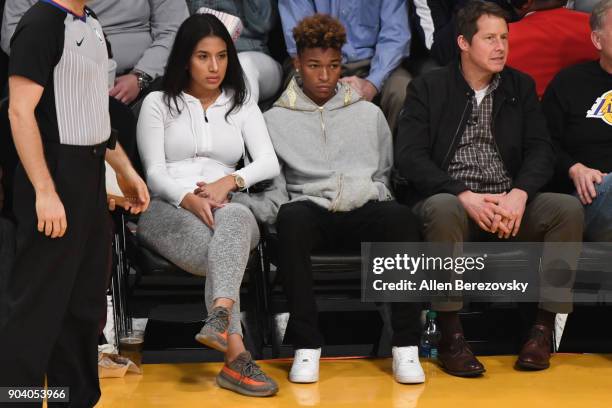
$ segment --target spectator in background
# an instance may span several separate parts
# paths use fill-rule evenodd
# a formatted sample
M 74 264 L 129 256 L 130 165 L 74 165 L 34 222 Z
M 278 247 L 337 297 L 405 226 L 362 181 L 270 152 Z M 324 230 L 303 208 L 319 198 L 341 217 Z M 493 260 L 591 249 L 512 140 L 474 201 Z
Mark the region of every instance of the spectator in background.
M 457 36 L 456 13 L 467 4 L 469 0 L 411 0 L 411 19 L 414 23 L 418 40 L 423 42 L 433 59 L 440 65 L 445 65 L 456 60 L 459 54 L 456 40 Z M 566 0 L 541 0 L 536 5 L 535 0 L 486 0 L 496 4 L 508 14 L 508 22 L 517 22 L 530 11 L 551 9 L 565 6 Z
M 163 75 L 170 50 L 178 27 L 188 16 L 187 5 L 181 0 L 90 0 L 88 5 L 98 16 L 108 41 L 111 45 L 113 58 L 117 64 L 115 86 L 111 88 L 109 94 L 126 105 L 141 97 L 152 82 Z M 10 40 L 21 17 L 38 0 L 6 0 L 2 27 L 1 46 L 6 53 L 10 54 Z
M 227 13 L 239 17 L 244 26 L 239 38 L 234 42 L 238 52 L 238 56 L 248 82 L 251 97 L 256 102 L 266 100 L 275 96 L 281 87 L 282 79 L 282 66 L 270 56 L 270 51 L 268 47 L 268 36 L 278 18 L 275 0 L 187 0 L 190 13 L 194 13 L 204 7 Z
M 536 83 L 536 89 L 539 99 L 543 96 L 545 90 L 552 78 L 563 68 L 582 62 L 596 60 L 599 54 L 590 39 L 589 14 L 560 7 L 555 9 L 530 12 L 519 21 L 510 24 L 509 50 L 508 65 L 532 76 Z M 532 8 L 537 9 L 541 1 L 535 0 Z
M 328 14 L 340 20 L 347 30 L 347 42 L 342 51 L 342 77 L 339 81 L 348 83 L 354 88 L 368 101 L 378 101 L 393 132 L 396 127 L 397 119 L 405 97 L 406 88 L 411 79 L 409 72 L 401 65 L 404 58 L 408 57 L 411 37 L 408 21 L 406 0 L 279 0 L 279 9 L 288 52 L 292 58 L 296 56 L 296 46 L 292 31 L 299 21 L 316 13 Z
M 581 201 L 585 209 L 585 240 L 612 242 L 612 0 L 603 0 L 594 8 L 590 21 L 592 31 L 591 38 L 599 54 L 599 60 L 579 64 L 563 70 L 552 81 L 543 98 L 543 108 L 557 153 L 557 161 L 556 172 L 552 187 L 556 191 L 575 194 Z

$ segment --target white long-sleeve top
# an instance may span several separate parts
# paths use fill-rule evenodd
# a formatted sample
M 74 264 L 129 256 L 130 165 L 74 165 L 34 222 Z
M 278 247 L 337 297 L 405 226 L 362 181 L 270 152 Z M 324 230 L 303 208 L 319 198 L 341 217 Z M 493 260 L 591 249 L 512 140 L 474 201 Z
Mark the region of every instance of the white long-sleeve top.
M 205 112 L 199 100 L 191 95 L 183 93 L 179 105 L 182 113 L 178 114 L 174 108 L 171 113 L 164 100 L 162 92 L 153 92 L 145 98 L 139 116 L 137 132 L 138 147 L 150 191 L 154 197 L 159 197 L 178 207 L 187 193 L 194 191 L 197 182 L 204 181 L 210 183 L 232 173 L 239 174 L 245 181 L 247 187 L 264 180 L 276 177 L 279 173 L 279 165 L 262 113 L 255 103 L 248 102 L 225 119 L 225 115 L 231 106 L 231 94 L 224 91 Z M 236 165 L 245 152 L 245 145 L 253 162 L 236 172 Z

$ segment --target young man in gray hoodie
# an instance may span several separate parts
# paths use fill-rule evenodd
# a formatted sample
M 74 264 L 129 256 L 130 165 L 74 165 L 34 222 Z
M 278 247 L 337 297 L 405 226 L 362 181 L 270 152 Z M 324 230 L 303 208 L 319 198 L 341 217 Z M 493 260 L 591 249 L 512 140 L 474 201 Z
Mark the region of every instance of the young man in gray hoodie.
M 259 195 L 236 194 L 233 199 L 247 205 L 261 221 L 276 225 L 279 241 L 279 267 L 283 272 L 283 285 L 288 298 L 290 317 L 285 338 L 297 349 L 289 378 L 292 382 L 309 383 L 318 381 L 320 352 L 323 339 L 318 327 L 317 310 L 314 297 L 310 256 L 313 250 L 325 248 L 359 249 L 361 242 L 414 242 L 420 240 L 418 225 L 409 208 L 395 202 L 388 187 L 392 160 L 392 141 L 390 129 L 381 110 L 373 104 L 364 100 L 350 85 L 338 82 L 341 72 L 341 48 L 346 39 L 344 27 L 335 19 L 326 15 L 317 14 L 301 21 L 293 31 L 299 53 L 293 62 L 301 78 L 301 86 L 294 78 L 272 109 L 264 115 L 282 169 L 271 190 Z M 393 368 L 395 380 L 402 383 L 420 383 L 424 381 L 424 373 L 419 363 L 417 346 L 420 335 L 420 303 L 392 303 L 393 349 Z

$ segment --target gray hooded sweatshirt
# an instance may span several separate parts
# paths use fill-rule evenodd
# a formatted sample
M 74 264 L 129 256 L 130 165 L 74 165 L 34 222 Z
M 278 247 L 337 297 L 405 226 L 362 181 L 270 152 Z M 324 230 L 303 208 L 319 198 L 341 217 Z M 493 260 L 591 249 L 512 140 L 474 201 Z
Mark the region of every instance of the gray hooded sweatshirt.
M 274 179 L 273 186 L 263 193 L 254 194 L 236 193 L 232 200 L 244 204 L 250 208 L 258 220 L 270 225 L 274 224 L 280 206 L 288 202 L 309 200 L 324 208 L 334 212 L 355 210 L 371 200 L 382 201 L 393 199 L 389 187 L 389 177 L 392 165 L 392 136 L 386 120 L 381 110 L 375 105 L 362 99 L 358 93 L 347 84 L 339 84 L 336 95 L 321 108 L 305 95 L 294 79 L 269 111 L 264 114 L 270 136 L 281 166 L 281 174 Z

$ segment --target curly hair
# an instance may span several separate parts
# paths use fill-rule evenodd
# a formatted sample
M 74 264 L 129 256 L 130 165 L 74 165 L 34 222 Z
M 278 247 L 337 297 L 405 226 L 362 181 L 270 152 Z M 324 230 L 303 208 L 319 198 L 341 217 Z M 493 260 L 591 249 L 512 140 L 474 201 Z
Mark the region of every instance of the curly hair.
M 336 19 L 328 15 L 317 13 L 300 21 L 293 30 L 293 36 L 296 43 L 298 55 L 306 48 L 330 48 L 340 50 L 346 42 L 346 32 L 344 26 Z

